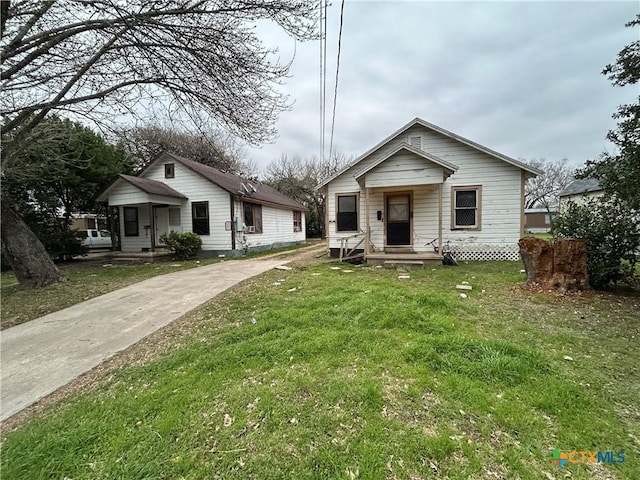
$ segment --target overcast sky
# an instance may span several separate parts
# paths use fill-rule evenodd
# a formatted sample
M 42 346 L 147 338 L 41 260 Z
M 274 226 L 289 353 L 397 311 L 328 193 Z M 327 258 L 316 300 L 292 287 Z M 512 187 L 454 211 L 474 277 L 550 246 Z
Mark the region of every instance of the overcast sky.
M 335 149 L 348 155 L 359 155 L 414 118 L 419 117 L 514 158 L 569 159 L 572 164 L 579 165 L 610 147 L 604 136 L 616 124 L 611 115 L 619 104 L 632 101 L 638 94 L 637 86 L 613 87 L 601 72 L 605 64 L 613 62 L 620 49 L 638 38 L 638 30 L 624 27 L 639 11 L 639 2 L 521 2 L 347 1 L 345 6 L 334 140 Z M 284 112 L 277 123 L 279 136 L 273 143 L 258 149 L 247 148 L 247 156 L 261 168 L 282 155 L 308 157 L 320 154 L 320 63 L 319 42 L 298 43 L 273 31 L 265 30 L 263 38 L 266 45 L 278 45 L 283 60 L 288 60 L 296 49 L 290 76 L 281 88 L 294 103 L 290 111 Z M 328 10 L 327 71 L 326 152 L 329 148 L 340 4 L 340 0 L 334 0 Z

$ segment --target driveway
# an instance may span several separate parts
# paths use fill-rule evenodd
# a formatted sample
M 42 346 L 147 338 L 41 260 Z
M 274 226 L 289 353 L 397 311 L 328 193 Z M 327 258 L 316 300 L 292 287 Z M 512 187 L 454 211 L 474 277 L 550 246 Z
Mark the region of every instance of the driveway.
M 0 403 L 0 420 L 6 419 L 101 363 L 118 352 L 132 345 L 153 332 L 175 320 L 239 282 L 293 260 L 289 258 L 283 261 L 272 256 L 251 260 L 231 260 L 155 277 L 5 330 L 0 335 L 1 384 Z

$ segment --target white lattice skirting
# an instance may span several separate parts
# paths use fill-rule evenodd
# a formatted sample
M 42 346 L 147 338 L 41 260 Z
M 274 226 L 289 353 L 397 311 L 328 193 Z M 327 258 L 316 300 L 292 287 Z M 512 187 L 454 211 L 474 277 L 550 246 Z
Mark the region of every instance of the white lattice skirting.
M 520 260 L 519 252 L 519 248 L 517 244 L 469 244 L 465 245 L 451 245 L 451 252 L 456 260 L 461 261 L 487 261 L 491 260 L 516 261 Z

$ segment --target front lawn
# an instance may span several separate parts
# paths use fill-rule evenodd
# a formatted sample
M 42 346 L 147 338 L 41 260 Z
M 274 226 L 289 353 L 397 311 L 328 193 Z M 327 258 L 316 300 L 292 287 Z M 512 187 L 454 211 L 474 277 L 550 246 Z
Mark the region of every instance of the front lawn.
M 12 271 L 3 272 L 0 276 L 0 293 L 2 300 L 0 322 L 0 329 L 8 328 L 31 320 L 152 277 L 218 262 L 222 258 L 214 257 L 175 261 L 168 258 L 162 258 L 156 263 L 113 264 L 109 258 L 99 259 L 77 259 L 73 262 L 57 265 L 66 280 L 40 289 L 27 290 L 20 288 Z M 301 244 L 277 249 L 266 250 L 228 259 L 253 259 L 280 253 L 284 258 L 299 253 L 300 249 L 305 249 L 308 245 Z M 318 243 L 311 241 L 311 245 Z
M 14 274 L 10 271 L 1 273 L 0 280 L 2 301 L 1 330 L 20 324 L 109 292 L 155 276 L 218 261 L 218 259 L 205 259 L 174 262 L 164 261 L 159 263 L 116 265 L 107 260 L 103 262 L 80 260 L 58 266 L 61 272 L 67 280 L 34 290 L 27 290 L 20 288 Z
M 640 400 L 639 297 L 604 295 L 561 296 L 521 288 L 520 263 L 496 262 L 412 270 L 406 274 L 392 269 L 328 265 L 300 266 L 290 271 L 271 271 L 236 287 L 117 358 L 102 379 L 73 394 L 3 436 L 2 478 L 138 479 L 293 479 L 307 478 L 418 479 L 426 478 L 619 479 L 640 478 Z M 582 463 L 580 453 L 562 467 L 551 461 L 554 449 L 564 452 L 610 452 L 614 461 L 623 450 L 624 464 Z M 473 288 L 463 299 L 455 286 L 467 281 Z

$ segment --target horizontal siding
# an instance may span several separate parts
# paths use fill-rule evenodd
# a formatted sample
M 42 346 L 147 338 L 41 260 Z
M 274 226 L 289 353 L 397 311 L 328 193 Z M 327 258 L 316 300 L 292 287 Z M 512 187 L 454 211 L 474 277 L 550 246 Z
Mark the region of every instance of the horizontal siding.
M 180 226 L 172 229 L 187 232 L 192 231 L 192 202 L 209 202 L 209 223 L 210 235 L 201 235 L 203 251 L 228 251 L 232 249 L 232 231 L 226 229 L 226 223 L 232 221 L 231 204 L 231 197 L 229 193 L 178 163 L 174 163 L 175 173 L 174 178 L 164 178 L 164 164 L 159 162 L 144 172 L 144 177 L 163 182 L 189 198 L 180 204 Z M 293 232 L 293 210 L 279 209 L 262 205 L 264 234 L 249 234 L 245 236 L 251 247 L 263 247 L 275 244 L 301 242 L 305 240 L 305 219 L 302 215 L 303 224 L 301 232 Z M 139 208 L 140 237 L 123 237 L 123 251 L 139 251 L 150 246 L 151 239 L 144 229 L 144 225 L 150 225 L 147 206 Z M 117 194 L 130 194 L 131 203 L 147 203 L 150 198 L 131 185 L 132 192 L 125 189 Z M 242 219 L 242 202 L 234 200 L 234 217 L 238 216 Z M 236 249 L 242 249 L 242 232 L 236 235 Z M 121 220 L 121 231 L 124 231 L 124 221 Z M 155 198 L 160 204 L 162 199 Z
M 395 186 L 403 186 L 421 184 L 433 184 L 442 182 L 443 178 L 443 171 L 442 167 L 426 160 L 412 153 L 399 153 L 391 157 L 373 169 L 365 175 L 365 186 L 370 188 L 374 187 Z
M 329 222 L 328 231 L 330 248 L 340 247 L 340 237 L 350 234 L 338 235 L 335 230 L 335 194 L 346 192 L 360 192 L 360 226 L 364 230 L 365 194 L 352 176 L 388 153 L 415 134 L 422 137 L 422 149 L 460 168 L 443 183 L 443 240 L 464 244 L 516 244 L 520 235 L 521 209 L 521 169 L 441 134 L 416 125 L 346 171 L 328 185 L 327 209 Z M 481 230 L 474 231 L 453 230 L 451 223 L 451 186 L 482 185 Z M 414 248 L 422 250 L 423 244 L 437 237 L 437 210 L 438 200 L 436 190 L 414 188 Z M 372 229 L 372 241 L 377 245 L 382 245 L 381 234 L 382 229 L 375 217 L 375 211 L 382 209 L 383 197 L 381 193 L 378 199 L 371 198 L 370 217 Z M 385 162 L 377 168 L 385 166 Z
M 329 239 L 329 248 L 339 248 L 340 244 L 341 238 L 354 235 L 354 232 L 337 232 L 336 207 L 336 193 L 360 193 L 360 199 L 358 207 L 359 228 L 364 231 L 364 217 L 365 199 L 364 190 L 360 191 L 360 186 L 351 173 L 346 172 L 328 184 L 327 213 L 328 222 L 327 229 L 327 235 Z
M 412 245 L 416 251 L 432 251 L 431 247 L 425 244 L 438 237 L 438 205 L 437 186 L 425 186 L 410 190 L 412 197 L 412 228 L 413 232 Z M 382 249 L 385 244 L 386 215 L 385 206 L 385 195 L 383 190 L 379 189 L 370 192 L 370 214 L 369 219 L 371 231 L 371 240 L 377 249 Z M 383 221 L 377 219 L 377 211 L 383 211 Z M 366 224 L 362 224 L 363 230 L 366 228 Z
M 119 208 L 120 218 L 121 246 L 123 252 L 140 252 L 144 249 L 149 249 L 151 245 L 150 231 L 144 228 L 146 225 L 150 225 L 148 206 L 141 207 L 133 205 L 131 206 L 138 209 L 138 236 L 124 236 L 124 217 L 122 207 Z
M 436 185 L 435 187 L 422 188 L 415 191 L 413 197 L 413 230 L 414 236 L 413 240 L 414 250 L 421 252 L 428 252 L 433 250 L 431 246 L 426 244 L 439 236 L 438 229 L 438 222 L 439 218 L 438 211 L 438 189 Z M 446 226 L 443 219 L 443 233 Z
M 572 202 L 578 205 L 583 205 L 587 203 L 591 200 L 599 198 L 604 196 L 604 191 L 598 191 L 596 192 L 591 192 L 561 197 L 559 201 L 559 212 L 561 212 L 565 209 L 568 202 Z
M 144 177 L 163 182 L 184 195 L 189 199 L 181 206 L 181 225 L 184 232 L 192 231 L 192 202 L 209 201 L 209 219 L 210 235 L 201 235 L 203 250 L 231 250 L 231 232 L 225 230 L 225 222 L 231 220 L 229 193 L 177 162 L 174 164 L 175 172 L 174 178 L 164 178 L 164 165 L 161 161 L 144 172 Z
M 293 227 L 293 210 L 280 209 L 262 205 L 262 211 L 263 233 L 244 233 L 249 248 L 261 247 L 263 248 L 284 243 L 299 242 L 305 241 L 305 217 L 303 212 L 302 217 L 302 231 L 298 232 L 294 232 Z M 243 212 L 241 202 L 238 202 L 239 208 L 238 212 Z M 243 239 L 239 238 L 239 242 Z M 243 235 L 239 234 L 240 238 Z
M 118 183 L 109 194 L 109 202 L 111 206 L 127 205 L 143 203 L 148 203 L 148 195 L 143 192 L 126 181 L 120 180 Z

